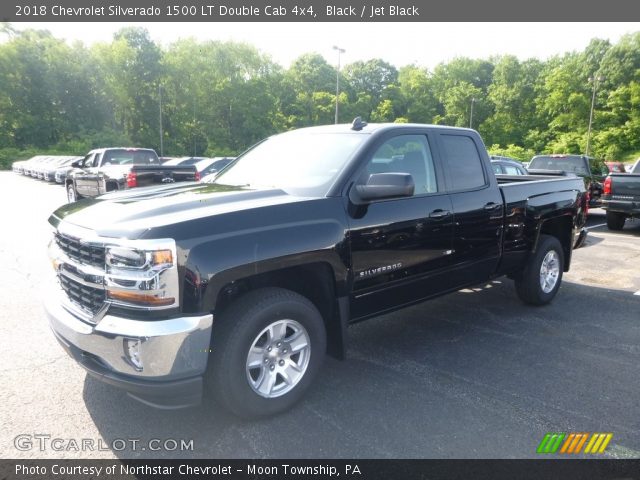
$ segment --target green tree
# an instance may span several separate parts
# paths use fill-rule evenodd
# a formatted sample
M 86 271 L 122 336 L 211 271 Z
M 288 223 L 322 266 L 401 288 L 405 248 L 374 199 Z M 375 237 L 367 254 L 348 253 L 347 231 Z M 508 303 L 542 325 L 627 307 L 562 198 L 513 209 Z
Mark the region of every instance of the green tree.
M 335 83 L 336 73 L 334 68 L 330 66 L 322 56 L 315 54 L 305 54 L 295 60 L 285 74 L 283 78 L 285 94 L 281 105 L 284 113 L 288 118 L 288 127 L 297 127 L 314 125 L 324 110 L 328 99 L 327 95 L 317 95 L 321 93 L 332 94 L 335 103 Z

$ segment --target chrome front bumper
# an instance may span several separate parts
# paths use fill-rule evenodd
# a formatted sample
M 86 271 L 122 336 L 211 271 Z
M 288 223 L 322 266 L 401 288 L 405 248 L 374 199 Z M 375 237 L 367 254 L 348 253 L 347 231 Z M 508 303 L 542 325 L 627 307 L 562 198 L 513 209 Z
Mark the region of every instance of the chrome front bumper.
M 124 389 L 134 398 L 157 407 L 178 408 L 196 403 L 194 398 L 201 393 L 202 377 L 207 365 L 213 319 L 213 315 L 187 316 L 165 320 L 149 321 L 134 320 L 107 314 L 95 325 L 84 322 L 65 307 L 63 294 L 55 290 L 45 299 L 45 307 L 51 328 L 67 352 L 95 377 Z M 137 366 L 131 360 L 127 344 L 136 342 L 139 362 Z M 185 399 L 176 402 L 168 397 L 185 395 Z

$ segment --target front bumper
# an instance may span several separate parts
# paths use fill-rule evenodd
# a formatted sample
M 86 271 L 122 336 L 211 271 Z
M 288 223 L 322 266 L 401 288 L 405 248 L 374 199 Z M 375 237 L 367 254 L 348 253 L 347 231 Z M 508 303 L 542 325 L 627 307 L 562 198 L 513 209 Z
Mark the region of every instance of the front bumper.
M 95 378 L 124 390 L 132 397 L 153 407 L 173 409 L 200 404 L 202 393 L 203 375 L 207 365 L 213 318 L 212 314 L 153 321 L 134 320 L 107 314 L 95 325 L 84 322 L 64 306 L 64 300 L 56 291 L 45 300 L 45 307 L 51 328 L 57 339 L 69 354 Z M 137 342 L 142 369 L 131 361 L 127 348 L 127 342 Z

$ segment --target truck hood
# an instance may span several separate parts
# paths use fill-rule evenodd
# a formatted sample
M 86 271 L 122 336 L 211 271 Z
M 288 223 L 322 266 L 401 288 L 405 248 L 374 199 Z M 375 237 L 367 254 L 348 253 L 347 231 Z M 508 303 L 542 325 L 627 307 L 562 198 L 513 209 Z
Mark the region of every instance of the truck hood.
M 61 221 L 92 230 L 102 237 L 123 237 L 133 239 L 138 238 L 150 229 L 206 217 L 232 212 L 300 201 L 305 199 L 292 196 L 279 189 L 253 190 L 243 187 L 220 185 L 209 183 L 181 183 L 158 187 L 139 188 L 111 193 L 92 199 L 85 199 L 58 208 L 49 220 L 54 226 Z

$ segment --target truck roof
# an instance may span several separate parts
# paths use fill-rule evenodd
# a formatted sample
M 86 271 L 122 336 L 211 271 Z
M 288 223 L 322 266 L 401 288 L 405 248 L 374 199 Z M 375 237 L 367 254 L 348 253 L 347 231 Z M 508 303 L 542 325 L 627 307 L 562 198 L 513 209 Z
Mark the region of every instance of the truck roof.
M 155 150 L 149 148 L 129 147 L 104 147 L 102 148 L 93 149 L 88 153 L 95 153 L 100 152 L 102 153 L 106 151 L 113 150 L 137 151 L 147 151 L 154 152 L 155 154 Z
M 439 125 L 411 123 L 365 123 L 360 129 L 354 129 L 353 124 L 341 124 L 317 126 L 302 128 L 294 130 L 300 132 L 323 133 L 360 133 L 369 134 L 380 131 L 394 129 L 394 130 L 401 129 L 430 128 L 434 129 L 467 131 L 475 133 L 475 130 L 467 128 Z

